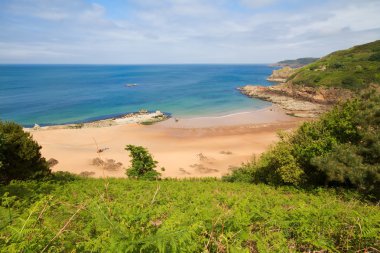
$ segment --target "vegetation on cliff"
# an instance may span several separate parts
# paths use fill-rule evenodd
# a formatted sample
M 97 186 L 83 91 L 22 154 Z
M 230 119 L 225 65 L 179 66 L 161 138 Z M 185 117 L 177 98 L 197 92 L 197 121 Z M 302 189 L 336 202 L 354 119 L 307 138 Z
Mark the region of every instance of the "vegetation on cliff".
M 338 186 L 352 188 L 366 194 L 371 194 L 374 199 L 380 199 L 380 94 L 374 91 L 365 94 L 358 99 L 346 102 L 336 107 L 316 121 L 305 123 L 292 134 L 281 134 L 281 141 L 274 146 L 257 161 L 251 161 L 224 178 L 228 181 L 262 182 L 277 185 L 314 186 Z
M 317 61 L 320 58 L 305 57 L 307 58 L 300 58 L 293 60 L 285 60 L 278 62 L 276 64 L 272 64 L 275 66 L 288 67 L 294 68 L 298 68 L 304 66 L 313 62 Z
M 333 105 L 346 100 L 352 98 L 364 90 L 375 87 L 379 87 L 380 81 L 380 40 L 374 42 L 354 47 L 350 49 L 335 52 L 299 69 L 293 69 L 287 66 L 278 70 L 274 70 L 271 76 L 267 80 L 280 83 L 279 85 L 267 86 L 247 85 L 238 89 L 244 94 L 251 97 L 263 99 L 277 104 L 282 108 L 286 110 L 288 114 L 300 117 L 315 117 L 328 110 Z
M 364 88 L 373 83 L 380 84 L 380 40 L 370 43 L 361 45 L 348 49 L 334 52 L 322 58 L 317 61 L 305 66 L 298 70 L 291 76 L 288 79 L 288 83 L 296 85 L 302 85 L 314 87 L 337 87 L 355 90 L 358 89 Z

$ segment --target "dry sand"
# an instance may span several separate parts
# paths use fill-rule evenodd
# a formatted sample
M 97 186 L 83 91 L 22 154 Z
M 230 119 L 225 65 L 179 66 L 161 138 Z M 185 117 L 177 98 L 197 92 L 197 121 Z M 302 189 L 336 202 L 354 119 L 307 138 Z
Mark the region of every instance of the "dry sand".
M 67 171 L 75 173 L 90 172 L 96 177 L 108 176 L 113 177 L 125 177 L 125 168 L 130 164 L 129 153 L 123 149 L 129 144 L 145 146 L 159 163 L 159 168 L 163 167 L 166 169 L 162 173 L 164 177 L 219 177 L 229 172 L 229 169 L 249 160 L 252 156 L 260 154 L 278 140 L 277 131 L 291 129 L 299 125 L 302 120 L 285 115 L 283 111 L 274 106 L 264 110 L 235 114 L 219 117 L 210 117 L 187 119 L 179 119 L 178 122 L 172 119 L 153 125 L 148 126 L 133 124 L 129 124 L 98 128 L 30 130 L 34 138 L 42 147 L 42 153 L 44 157 L 57 159 L 59 163 L 53 167 L 53 171 Z M 110 168 L 93 164 L 94 158 L 99 158 L 104 161 L 112 159 Z M 97 149 L 105 149 L 102 153 L 97 153 Z

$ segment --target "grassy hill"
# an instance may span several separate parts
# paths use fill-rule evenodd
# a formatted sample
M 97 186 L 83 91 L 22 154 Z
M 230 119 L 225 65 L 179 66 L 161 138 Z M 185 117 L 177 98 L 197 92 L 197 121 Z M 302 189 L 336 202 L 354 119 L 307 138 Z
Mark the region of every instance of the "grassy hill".
M 338 87 L 350 89 L 358 89 L 367 87 L 369 84 L 374 83 L 380 84 L 380 40 L 374 42 L 357 46 L 346 50 L 338 51 L 332 53 L 322 58 L 315 62 L 305 66 L 295 72 L 288 80 L 289 83 L 297 85 L 302 85 L 316 87 L 324 86 L 325 87 Z
M 300 58 L 293 60 L 284 60 L 279 62 L 273 65 L 278 66 L 286 67 L 284 66 L 286 66 L 294 68 L 298 68 L 304 66 L 313 62 L 317 61 L 320 58 L 314 58 L 309 57 L 305 58 Z
M 379 247 L 380 222 L 379 207 L 374 204 L 360 201 L 353 192 L 329 189 L 301 190 L 291 187 L 276 187 L 238 183 L 228 183 L 214 180 L 192 181 L 145 181 L 122 179 L 71 179 L 64 178 L 56 181 L 38 181 L 16 182 L 0 187 L 1 202 L 0 213 L 0 244 L 1 252 L 312 252 L 361 252 L 371 248 Z

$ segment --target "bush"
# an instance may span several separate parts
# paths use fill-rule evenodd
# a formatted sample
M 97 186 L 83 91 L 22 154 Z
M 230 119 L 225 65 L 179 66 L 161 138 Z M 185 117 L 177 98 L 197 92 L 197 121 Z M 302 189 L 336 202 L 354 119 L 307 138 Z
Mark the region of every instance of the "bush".
M 341 82 L 342 86 L 342 87 L 347 88 L 354 88 L 361 87 L 362 83 L 363 82 L 358 79 L 352 76 L 346 76 L 348 77 L 344 77 Z
M 380 61 L 380 52 L 378 52 L 373 54 L 369 57 L 369 59 L 367 60 L 372 61 Z
M 130 156 L 132 159 L 132 165 L 126 170 L 126 174 L 129 178 L 144 179 L 151 180 L 155 180 L 159 178 L 161 174 L 155 170 L 156 166 L 158 162 L 154 160 L 150 153 L 144 147 L 131 145 L 127 145 L 125 149 L 126 150 L 130 151 Z
M 341 63 L 335 62 L 337 63 L 334 63 L 330 64 L 330 67 L 334 69 L 339 69 L 344 67 L 345 66 Z
M 358 148 L 350 144 L 341 144 L 343 145 L 338 145 L 330 152 L 322 156 L 316 157 L 312 159 L 312 163 L 322 172 L 326 175 L 326 181 L 330 183 L 344 184 L 349 187 L 354 187 L 364 192 L 373 192 L 376 196 L 380 193 L 376 191 L 380 190 L 380 166 L 376 166 L 364 163 L 362 156 L 358 154 Z
M 256 164 L 257 166 L 256 161 L 249 161 L 251 162 L 241 164 L 241 167 L 232 168 L 233 173 L 226 175 L 222 176 L 222 180 L 228 182 L 237 182 L 254 183 L 258 183 L 260 182 L 257 177 L 256 172 L 257 171 Z
M 264 154 L 261 159 L 257 164 L 256 175 L 256 180 L 271 184 L 280 185 L 288 184 L 297 185 L 301 184 L 303 182 L 304 172 L 300 167 L 296 159 L 293 155 L 288 147 L 288 144 L 286 140 L 284 140 Z
M 250 166 L 243 166 L 224 179 L 228 181 L 239 181 L 260 182 L 278 185 L 289 184 L 299 186 L 308 185 L 321 186 L 319 185 L 340 186 L 353 188 L 363 193 L 373 194 L 376 199 L 380 199 L 380 94 L 376 92 L 365 93 L 360 99 L 353 100 L 336 107 L 324 115 L 317 121 L 305 123 L 293 133 L 287 136 L 282 136 L 281 140 L 271 149 L 262 155 L 261 159 L 256 163 L 250 163 Z M 245 175 L 248 180 L 241 180 Z
M 15 123 L 9 122 L 0 122 L 0 181 L 3 183 L 8 183 L 12 180 L 22 180 L 40 178 L 44 177 L 50 174 L 50 170 L 46 161 L 41 155 L 40 150 L 41 148 L 36 141 L 33 140 L 30 133 L 24 132 L 21 126 Z

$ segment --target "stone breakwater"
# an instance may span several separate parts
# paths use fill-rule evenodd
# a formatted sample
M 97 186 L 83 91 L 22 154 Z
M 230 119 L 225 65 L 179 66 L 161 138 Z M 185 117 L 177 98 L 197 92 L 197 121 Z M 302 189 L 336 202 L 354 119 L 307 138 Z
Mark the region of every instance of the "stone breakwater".
M 91 128 L 95 128 L 112 126 L 117 125 L 130 124 L 134 123 L 141 124 L 151 124 L 165 120 L 169 118 L 170 116 L 166 114 L 161 112 L 162 111 L 149 112 L 145 110 L 140 110 L 142 111 L 127 114 L 117 117 L 89 122 L 80 123 L 76 124 L 72 124 L 58 125 L 41 127 L 36 124 L 31 130 L 55 129 L 65 129 L 63 128 L 70 129 Z
M 299 117 L 310 118 L 317 117 L 322 113 L 326 111 L 334 104 L 351 96 L 351 92 L 349 91 L 337 88 L 325 88 L 301 87 L 288 84 L 282 84 L 278 85 L 265 87 L 261 86 L 247 85 L 238 89 L 241 93 L 253 98 L 257 98 L 271 102 L 278 105 L 288 112 L 287 114 Z

